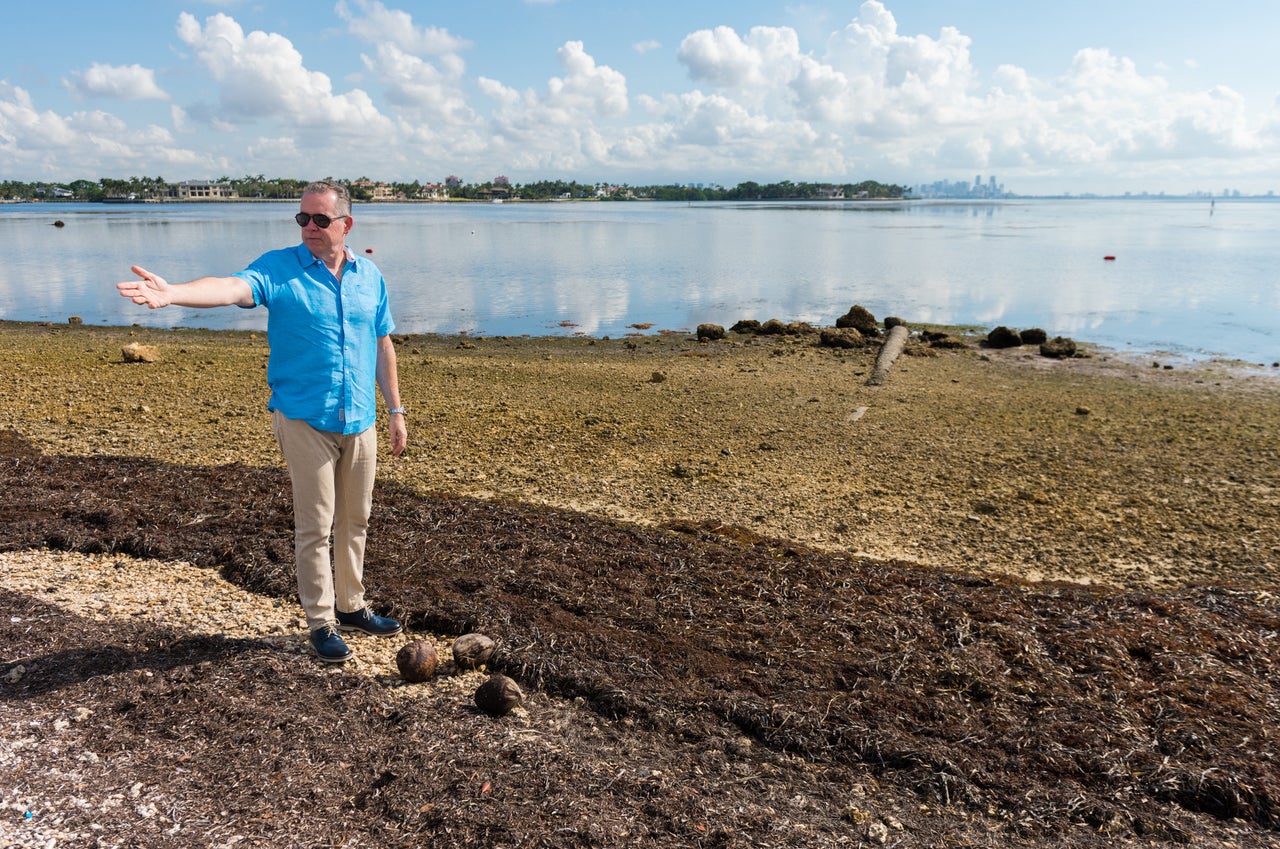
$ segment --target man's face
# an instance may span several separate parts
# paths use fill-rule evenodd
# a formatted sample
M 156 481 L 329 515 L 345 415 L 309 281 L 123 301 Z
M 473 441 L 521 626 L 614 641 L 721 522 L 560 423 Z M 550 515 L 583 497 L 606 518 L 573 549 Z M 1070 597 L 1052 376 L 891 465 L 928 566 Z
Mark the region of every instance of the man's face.
M 345 238 L 352 225 L 351 217 L 335 218 L 337 197 L 333 192 L 303 194 L 300 205 L 300 212 L 325 215 L 333 219 L 327 228 L 320 228 L 314 219 L 301 229 L 303 241 L 314 255 L 322 258 L 340 253 L 345 243 Z

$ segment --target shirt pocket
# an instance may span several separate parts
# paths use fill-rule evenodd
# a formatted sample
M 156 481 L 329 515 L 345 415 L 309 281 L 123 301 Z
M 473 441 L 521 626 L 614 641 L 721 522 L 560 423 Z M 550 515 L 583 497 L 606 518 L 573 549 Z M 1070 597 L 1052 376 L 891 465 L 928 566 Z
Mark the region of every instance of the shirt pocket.
M 362 280 L 351 286 L 344 286 L 342 290 L 342 302 L 344 322 L 351 329 L 373 329 L 375 322 L 378 303 L 378 287 L 371 282 Z

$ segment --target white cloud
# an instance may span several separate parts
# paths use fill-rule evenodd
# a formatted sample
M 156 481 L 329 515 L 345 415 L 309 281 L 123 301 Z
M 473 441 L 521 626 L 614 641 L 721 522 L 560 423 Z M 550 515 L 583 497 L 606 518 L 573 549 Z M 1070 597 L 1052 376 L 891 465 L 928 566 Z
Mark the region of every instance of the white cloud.
M 470 42 L 452 35 L 444 28 L 417 26 L 407 12 L 388 9 L 378 0 L 354 0 L 361 15 L 356 15 L 345 0 L 339 0 L 335 12 L 347 22 L 348 31 L 373 46 L 373 53 L 361 55 L 365 67 L 382 86 L 388 102 L 400 115 L 411 123 L 430 126 L 437 137 L 452 128 L 473 126 L 479 119 L 468 103 L 461 84 L 466 65 L 458 52 L 470 46 Z
M 579 41 L 569 41 L 556 51 L 564 74 L 549 78 L 544 90 L 518 90 L 490 77 L 478 77 L 476 86 L 492 105 L 485 123 L 451 149 L 466 154 L 479 168 L 500 171 L 524 171 L 543 176 L 583 175 L 584 171 L 605 178 L 599 167 L 628 161 L 637 146 L 631 139 L 638 129 L 625 127 L 622 122 L 630 113 L 626 78 L 610 66 L 598 64 Z
M 324 73 L 306 69 L 301 56 L 288 39 L 279 34 L 256 31 L 246 34 L 235 20 L 221 13 L 207 18 L 203 26 L 192 16 L 184 12 L 179 17 L 178 34 L 220 87 L 218 117 L 227 123 L 238 124 L 270 120 L 308 131 L 323 128 L 327 136 L 366 135 L 389 131 L 392 125 L 378 110 L 367 93 L 359 89 L 335 95 L 329 77 Z
M 764 86 L 783 84 L 794 71 L 799 51 L 798 36 L 790 28 L 754 27 L 744 40 L 730 27 L 720 26 L 710 30 L 701 30 L 686 37 L 677 52 L 677 57 L 688 69 L 694 81 L 705 81 L 716 87 L 744 94 Z
M 1162 96 L 1169 88 L 1163 77 L 1142 77 L 1132 60 L 1122 57 L 1115 57 L 1106 49 L 1088 48 L 1078 51 L 1073 61 L 1071 71 L 1064 81 L 1069 89 L 1094 97 L 1108 96 L 1136 103 L 1145 98 Z
M 347 22 L 348 30 L 365 42 L 375 45 L 389 44 L 408 54 L 443 56 L 457 53 L 471 45 L 469 41 L 452 35 L 445 29 L 429 26 L 421 27 L 414 24 L 412 17 L 408 12 L 388 9 L 385 5 L 377 0 L 355 0 L 355 5 L 363 15 L 358 17 L 345 0 L 339 0 L 335 8 L 336 14 Z
M 69 89 L 81 96 L 114 98 L 128 100 L 168 100 L 169 96 L 156 82 L 154 70 L 135 64 L 127 66 L 114 66 L 94 63 L 86 70 L 72 73 L 69 79 L 64 81 Z
M 248 148 L 249 157 L 255 161 L 282 162 L 297 162 L 303 159 L 303 154 L 299 149 L 293 138 L 285 137 L 275 137 L 273 138 L 260 138 L 251 143 Z
M 66 119 L 50 111 L 39 112 L 27 91 L 0 79 L 0 149 L 6 153 L 11 167 L 19 160 L 34 160 L 49 149 L 61 149 L 75 142 L 75 131 L 68 124 Z
M 727 26 L 695 32 L 684 39 L 677 55 L 695 81 L 705 82 L 745 106 L 779 117 L 791 114 L 849 129 L 861 124 L 872 137 L 886 131 L 895 133 L 944 114 L 969 95 L 974 76 L 968 55 L 969 40 L 953 29 L 944 29 L 941 38 L 899 36 L 893 16 L 878 2 L 865 2 L 857 19 L 830 37 L 820 58 L 801 50 L 798 34 L 788 27 L 754 27 L 744 39 Z
M 967 108 L 973 107 L 974 72 L 969 57 L 969 39 L 950 26 L 943 28 L 939 38 L 899 35 L 895 18 L 881 4 L 873 0 L 862 5 L 859 16 L 828 40 L 823 62 L 848 80 L 840 113 L 861 125 L 871 137 L 911 132 L 916 128 L 927 128 L 961 120 Z
M 854 121 L 857 116 L 857 105 L 851 97 L 852 90 L 849 79 L 843 72 L 823 63 L 815 61 L 808 57 L 800 57 L 798 73 L 789 81 L 789 88 L 795 97 L 797 106 L 801 113 L 819 122 L 827 122 L 838 125 Z
M 952 27 L 943 27 L 937 37 L 900 34 L 895 17 L 878 0 L 867 0 L 853 20 L 829 36 L 820 55 L 802 50 L 796 32 L 785 27 L 754 27 L 744 36 L 725 26 L 687 35 L 676 54 L 693 80 L 714 90 L 712 97 L 694 91 L 681 97 L 640 101 L 656 120 L 671 123 L 673 138 L 715 149 L 748 138 L 772 152 L 779 176 L 802 173 L 815 161 L 834 167 L 912 176 L 999 166 L 1038 176 L 1091 164 L 1119 173 L 1137 160 L 1172 161 L 1187 157 L 1231 157 L 1275 147 L 1273 136 L 1265 143 L 1241 98 L 1229 88 L 1197 93 L 1172 92 L 1165 78 L 1140 74 L 1132 61 L 1100 49 L 1083 49 L 1061 78 L 1039 81 L 1015 66 L 1000 66 L 987 83 L 980 80 L 970 58 L 971 39 Z M 800 145 L 788 145 L 786 135 L 828 146 L 807 157 Z
M 583 150 L 581 129 L 606 125 L 628 114 L 629 106 L 625 76 L 610 67 L 597 64 L 592 56 L 585 52 L 582 42 L 571 41 L 564 44 L 556 53 L 565 74 L 549 79 L 543 93 L 530 90 L 520 92 L 492 79 L 480 78 L 478 86 L 496 104 L 491 116 L 492 129 L 505 148 L 507 143 L 525 146 L 533 156 L 551 159 L 554 149 L 572 141 L 563 155 L 566 159 L 576 161 L 580 158 L 595 161 L 602 146 L 593 141 L 587 147 L 596 153 L 589 154 Z
M 203 161 L 203 156 L 178 145 L 169 131 L 153 124 L 134 129 L 117 116 L 98 110 L 76 112 L 63 116 L 36 108 L 28 92 L 0 80 L 0 151 L 9 169 L 58 178 L 70 162 L 78 170 L 86 162 L 94 164 L 89 174 L 95 177 L 121 173 L 150 173 L 163 166 L 186 166 Z
M 422 58 L 404 52 L 392 44 L 379 45 L 373 56 L 361 56 L 367 67 L 384 84 L 387 101 L 415 120 L 447 125 L 464 125 L 476 123 L 478 117 L 468 104 L 461 88 L 453 78 Z
M 517 90 L 506 86 L 499 81 L 482 76 L 477 79 L 477 85 L 483 94 L 499 103 L 502 107 L 511 108 L 522 102 L 523 98 Z
M 592 56 L 585 52 L 582 41 L 569 41 L 557 51 L 557 58 L 566 71 L 565 76 L 552 78 L 548 84 L 547 103 L 554 108 L 577 114 L 587 113 L 602 117 L 618 117 L 626 114 L 628 107 L 627 87 L 625 77 L 610 67 L 597 64 Z
M 968 40 L 953 30 L 944 30 L 941 39 L 899 37 L 894 18 L 879 2 L 867 2 L 856 19 L 829 38 L 822 57 L 801 50 L 798 34 L 788 27 L 755 27 L 743 38 L 727 26 L 696 32 L 686 37 L 676 55 L 694 80 L 710 85 L 735 111 L 722 106 L 711 110 L 718 117 L 708 122 L 707 110 L 716 100 L 683 99 L 685 108 L 696 104 L 700 115 L 690 117 L 686 130 L 698 127 L 702 138 L 722 142 L 738 133 L 755 134 L 757 126 L 776 127 L 774 157 L 790 149 L 792 155 L 790 171 L 813 173 L 817 166 L 840 168 L 826 177 L 841 178 L 857 159 L 906 162 L 903 138 L 953 122 L 962 122 L 963 107 L 973 75 L 968 58 Z M 820 150 L 807 157 L 795 140 L 808 144 L 811 139 L 829 139 Z
M 712 148 L 730 144 L 757 143 L 765 137 L 769 122 L 764 116 L 753 115 L 746 109 L 723 95 L 702 95 L 699 91 L 679 98 L 680 117 L 675 126 L 675 140 L 682 144 Z
M 984 75 L 973 65 L 970 37 L 949 26 L 932 35 L 905 34 L 883 2 L 866 0 L 851 19 L 816 34 L 816 20 L 806 22 L 807 43 L 789 26 L 711 27 L 686 34 L 673 55 L 688 79 L 663 92 L 639 95 L 632 110 L 629 80 L 580 40 L 566 40 L 554 51 L 560 72 L 532 85 L 490 73 L 470 73 L 463 57 L 472 42 L 376 0 L 336 0 L 334 12 L 351 40 L 365 44 L 358 75 L 346 68 L 341 91 L 321 68 L 327 54 L 303 56 L 286 35 L 245 29 L 228 14 L 178 17 L 177 34 L 186 52 L 161 88 L 155 71 L 136 65 L 94 65 L 67 76 L 64 86 L 79 97 L 168 101 L 168 130 L 98 110 L 63 114 L 37 109 L 26 91 L 0 81 L 0 159 L 13 168 L 108 171 L 151 158 L 200 164 L 198 172 L 295 173 L 300 164 L 317 172 L 388 179 L 439 179 L 444 173 L 508 174 L 515 179 L 559 176 L 624 181 L 742 180 L 875 178 L 897 182 L 994 170 L 1015 190 L 1035 190 L 1019 178 L 1076 180 L 1089 171 L 1104 180 L 1139 174 L 1147 181 L 1204 169 L 1216 173 L 1280 174 L 1280 110 L 1273 102 L 1253 108 L 1230 87 L 1178 90 L 1163 73 L 1143 73 L 1131 59 L 1100 48 L 1083 48 L 1057 76 L 1033 76 L 1022 68 L 1005 64 Z M 662 49 L 656 40 L 630 45 L 641 55 Z M 179 96 L 178 81 L 196 86 Z

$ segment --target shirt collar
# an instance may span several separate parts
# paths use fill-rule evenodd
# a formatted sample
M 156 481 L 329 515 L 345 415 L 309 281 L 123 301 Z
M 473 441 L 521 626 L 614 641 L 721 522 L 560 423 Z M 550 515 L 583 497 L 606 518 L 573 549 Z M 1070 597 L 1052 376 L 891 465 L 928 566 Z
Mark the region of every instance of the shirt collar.
M 311 253 L 305 243 L 300 243 L 297 248 L 298 255 L 300 262 L 304 267 L 321 261 Z M 359 257 L 354 252 L 347 244 L 343 247 L 345 258 L 349 264 L 354 264 Z

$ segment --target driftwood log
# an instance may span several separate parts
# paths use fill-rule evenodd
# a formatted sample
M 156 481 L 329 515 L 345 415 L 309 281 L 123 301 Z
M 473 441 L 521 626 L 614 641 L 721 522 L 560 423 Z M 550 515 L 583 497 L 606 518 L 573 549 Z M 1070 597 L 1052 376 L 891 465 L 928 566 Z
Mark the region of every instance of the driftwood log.
M 903 350 L 909 335 L 909 329 L 904 325 L 897 325 L 889 330 L 887 337 L 878 355 L 870 376 L 866 382 L 867 386 L 881 386 L 887 379 L 889 370 Z

